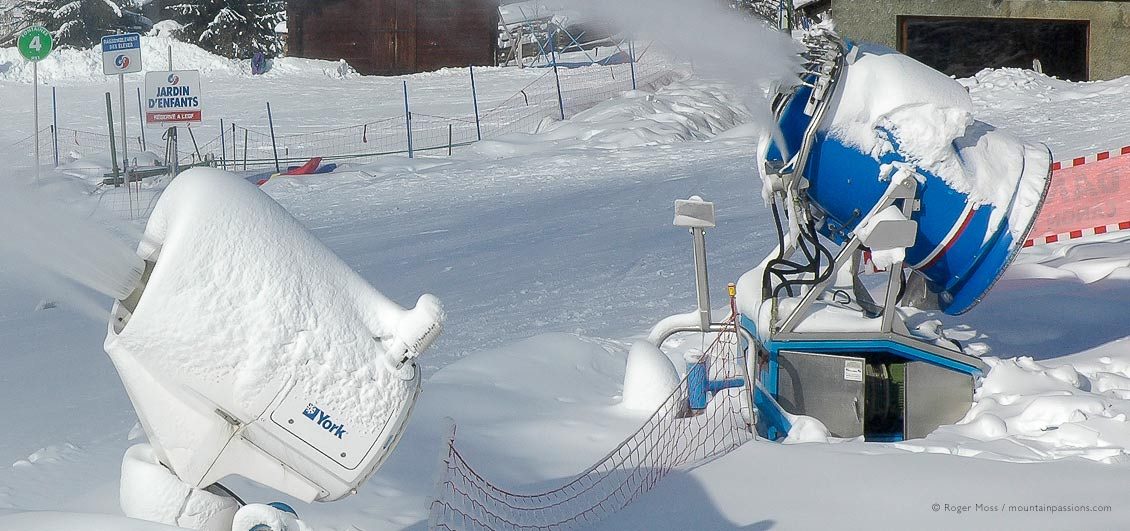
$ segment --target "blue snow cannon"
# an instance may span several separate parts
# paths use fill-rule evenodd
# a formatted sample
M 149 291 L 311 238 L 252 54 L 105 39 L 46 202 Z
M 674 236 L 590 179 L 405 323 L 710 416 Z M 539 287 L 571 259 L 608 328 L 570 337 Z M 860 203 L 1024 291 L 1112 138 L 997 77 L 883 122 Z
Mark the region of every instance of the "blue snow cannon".
M 911 170 L 917 180 L 917 209 L 910 218 L 918 224 L 914 244 L 905 251 L 905 265 L 923 275 L 941 310 L 950 315 L 964 314 L 980 301 L 1019 252 L 1035 220 L 1050 181 L 1051 155 L 1046 146 L 1026 143 L 981 121 L 957 124 L 965 129 L 953 138 L 921 138 L 946 127 L 933 122 L 955 119 L 943 106 L 973 108 L 966 90 L 958 82 L 908 57 L 880 46 L 847 44 L 842 56 L 843 68 L 837 81 L 811 74 L 791 98 L 781 101 L 778 120 L 786 153 L 777 142 L 769 149 L 767 164 L 785 168 L 798 148 L 802 159 L 794 168 L 807 180 L 806 198 L 819 221 L 818 232 L 840 245 L 845 242 L 888 189 L 892 172 Z M 818 113 L 821 99 L 826 100 L 827 111 Z
M 768 438 L 829 436 L 877 441 L 896 441 L 924 437 L 941 426 L 958 422 L 969 410 L 977 383 L 989 367 L 947 336 L 940 324 L 928 324 L 919 309 L 960 316 L 978 304 L 1021 250 L 1046 195 L 1052 160 L 1047 146 L 1024 141 L 977 119 L 970 94 L 960 83 L 908 57 L 883 47 L 846 43 L 830 32 L 806 38 L 805 73 L 799 86 L 779 91 L 773 101 L 780 134 L 760 151 L 765 198 L 770 200 L 778 232 L 778 250 L 737 282 L 740 327 L 747 337 L 747 373 L 756 383 L 752 399 L 758 410 L 758 433 Z M 800 416 L 816 419 L 824 430 L 792 430 Z M 885 287 L 864 278 L 871 269 L 886 271 Z M 861 267 L 869 259 L 875 268 Z

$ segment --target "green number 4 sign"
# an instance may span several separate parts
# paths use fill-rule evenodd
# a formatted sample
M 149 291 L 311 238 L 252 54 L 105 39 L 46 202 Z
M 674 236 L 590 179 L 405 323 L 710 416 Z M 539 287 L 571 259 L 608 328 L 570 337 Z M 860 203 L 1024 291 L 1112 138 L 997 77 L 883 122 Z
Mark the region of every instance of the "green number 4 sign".
M 22 56 L 29 61 L 37 62 L 47 58 L 53 48 L 53 37 L 47 29 L 37 26 L 28 29 L 22 33 L 18 41 L 18 48 Z

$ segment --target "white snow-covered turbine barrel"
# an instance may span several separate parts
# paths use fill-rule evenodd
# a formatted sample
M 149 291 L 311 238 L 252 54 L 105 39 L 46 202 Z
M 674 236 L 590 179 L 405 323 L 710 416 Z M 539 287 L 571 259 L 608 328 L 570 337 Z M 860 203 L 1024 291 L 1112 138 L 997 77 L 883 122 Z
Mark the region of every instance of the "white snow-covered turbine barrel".
M 918 227 L 914 245 L 906 250 L 905 264 L 921 273 L 943 312 L 955 315 L 966 312 L 980 301 L 1020 250 L 1042 204 L 1050 177 L 1051 157 L 1046 146 L 1025 141 L 973 118 L 973 105 L 967 90 L 958 82 L 906 56 L 878 46 L 848 44 L 843 69 L 822 122 L 818 125 L 800 175 L 806 180 L 803 192 L 819 220 L 818 231 L 839 244 L 848 240 L 863 219 L 886 192 L 894 172 L 911 171 L 917 181 L 918 208 L 913 217 Z M 818 76 L 809 76 L 810 86 L 801 87 L 779 112 L 779 124 L 786 150 L 770 146 L 766 159 L 770 167 L 787 167 L 814 122 L 812 96 L 822 83 Z
M 165 191 L 150 219 L 137 253 L 147 264 L 141 283 L 131 296 L 114 304 L 105 347 L 119 373 L 157 457 L 185 483 L 202 488 L 231 475 L 239 475 L 306 501 L 331 501 L 350 495 L 383 463 L 398 442 L 420 388 L 420 374 L 414 360 L 438 336 L 444 315 L 437 299 L 425 294 L 413 310 L 405 310 L 378 292 L 268 196 L 240 177 L 218 170 L 194 169 L 181 174 Z

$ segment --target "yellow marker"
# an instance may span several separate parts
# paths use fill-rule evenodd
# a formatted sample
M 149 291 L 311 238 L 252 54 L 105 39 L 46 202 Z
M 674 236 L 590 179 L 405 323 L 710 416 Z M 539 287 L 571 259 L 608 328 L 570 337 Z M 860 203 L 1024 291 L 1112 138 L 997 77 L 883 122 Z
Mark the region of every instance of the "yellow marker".
M 735 297 L 736 295 L 736 285 L 733 283 L 729 283 L 728 286 L 728 292 L 730 297 Z

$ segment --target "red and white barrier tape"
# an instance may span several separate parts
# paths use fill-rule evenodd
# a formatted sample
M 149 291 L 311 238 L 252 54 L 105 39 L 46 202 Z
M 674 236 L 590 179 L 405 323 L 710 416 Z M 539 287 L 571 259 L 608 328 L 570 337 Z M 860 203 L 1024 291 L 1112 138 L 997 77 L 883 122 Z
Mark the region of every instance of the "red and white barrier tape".
M 1024 243 L 1024 248 L 1040 245 L 1050 244 L 1072 239 L 1076 239 L 1090 236 L 1099 235 L 1122 230 L 1130 230 L 1130 221 L 1078 230 L 1071 231 L 1066 233 L 1044 236 L 1029 239 Z
M 1117 156 L 1130 154 L 1130 146 L 1126 146 L 1121 148 L 1082 157 L 1078 157 L 1064 162 L 1054 162 L 1052 166 L 1052 171 L 1075 167 L 1090 163 L 1106 160 Z
M 1130 145 L 1112 150 L 1052 163 L 1053 176 L 1052 187 L 1033 231 L 1034 235 L 1024 242 L 1024 247 L 1043 245 L 1130 229 L 1130 199 L 1126 193 L 1130 180 L 1130 156 L 1117 162 L 1110 160 L 1130 155 Z M 1088 228 L 1064 230 L 1073 227 L 1092 225 Z M 1112 219 L 1120 219 L 1124 221 L 1108 223 Z

